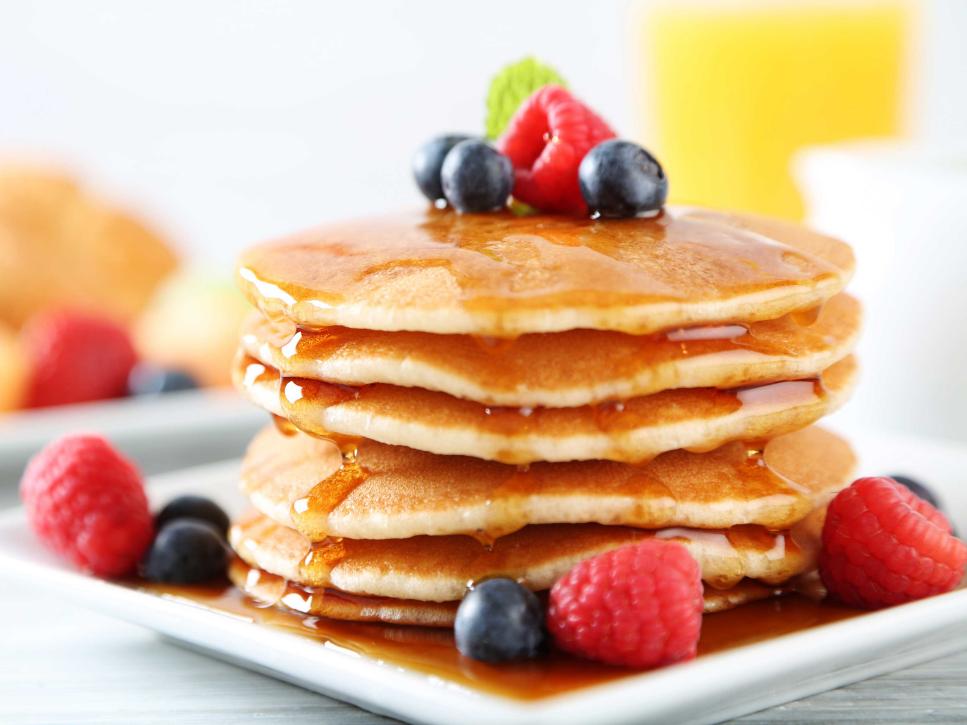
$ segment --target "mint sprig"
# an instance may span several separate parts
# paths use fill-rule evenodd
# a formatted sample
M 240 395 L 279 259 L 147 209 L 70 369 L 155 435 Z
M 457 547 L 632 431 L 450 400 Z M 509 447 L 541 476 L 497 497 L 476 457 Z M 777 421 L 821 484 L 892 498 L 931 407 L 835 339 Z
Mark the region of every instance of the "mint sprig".
M 487 95 L 486 104 L 487 112 L 485 126 L 487 138 L 494 140 L 503 132 L 512 116 L 523 102 L 537 90 L 546 85 L 555 84 L 567 87 L 567 83 L 554 68 L 542 63 L 533 57 L 527 57 L 504 68 L 492 79 Z

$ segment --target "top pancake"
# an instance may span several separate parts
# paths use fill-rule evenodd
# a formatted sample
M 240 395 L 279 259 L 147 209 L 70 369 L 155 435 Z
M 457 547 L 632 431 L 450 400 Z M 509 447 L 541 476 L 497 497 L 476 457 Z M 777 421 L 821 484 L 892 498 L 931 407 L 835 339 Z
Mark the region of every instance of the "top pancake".
M 362 329 L 507 336 L 583 328 L 644 334 L 697 324 L 774 319 L 795 310 L 815 306 L 844 289 L 854 265 L 849 246 L 793 224 L 756 217 L 705 211 L 666 211 L 653 219 L 593 220 L 554 216 L 516 217 L 508 213 L 459 215 L 449 211 L 427 210 L 328 226 L 249 250 L 241 259 L 239 274 L 243 291 L 269 318 L 285 317 L 301 327 L 316 328 L 335 325 Z

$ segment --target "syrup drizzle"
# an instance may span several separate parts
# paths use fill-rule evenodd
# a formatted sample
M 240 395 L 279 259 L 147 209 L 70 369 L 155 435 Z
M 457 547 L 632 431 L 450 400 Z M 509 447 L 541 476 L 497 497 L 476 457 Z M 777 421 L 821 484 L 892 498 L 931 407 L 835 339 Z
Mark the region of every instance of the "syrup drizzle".
M 280 378 L 279 399 L 287 423 L 297 429 L 311 429 L 314 436 L 331 442 L 340 451 L 340 462 L 335 471 L 315 484 L 305 495 L 294 500 L 291 505 L 290 516 L 296 528 L 306 529 L 306 519 L 311 518 L 313 522 L 324 521 L 360 486 L 369 479 L 369 471 L 359 460 L 358 451 L 363 438 L 322 431 L 310 423 L 312 408 L 321 391 L 325 391 L 330 398 L 342 401 L 354 399 L 358 396 L 358 390 L 344 386 L 327 384 L 312 380 Z M 336 550 L 332 545 L 340 540 L 326 541 L 330 553 L 324 555 L 314 550 L 309 552 L 303 565 L 307 567 L 315 567 L 320 560 L 330 569 L 334 558 L 332 552 Z
M 604 665 L 572 657 L 554 649 L 541 658 L 528 662 L 491 665 L 462 657 L 454 645 L 452 630 L 447 629 L 342 621 L 313 616 L 303 616 L 250 598 L 234 586 L 191 587 L 137 582 L 130 585 L 168 599 L 181 600 L 218 612 L 240 617 L 257 625 L 305 637 L 323 644 L 439 679 L 451 686 L 492 693 L 526 701 L 534 701 L 588 687 L 642 674 L 638 671 Z M 862 615 L 861 611 L 797 595 L 745 604 L 734 609 L 704 616 L 698 658 Z M 284 588 L 279 593 L 288 597 L 284 603 L 307 606 L 306 591 Z M 323 596 L 340 596 L 331 590 Z

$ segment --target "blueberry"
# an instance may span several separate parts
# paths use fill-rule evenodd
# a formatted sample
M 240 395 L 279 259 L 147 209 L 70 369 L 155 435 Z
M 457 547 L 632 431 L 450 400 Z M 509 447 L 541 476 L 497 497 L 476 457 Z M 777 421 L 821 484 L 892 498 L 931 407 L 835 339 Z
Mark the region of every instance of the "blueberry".
M 205 497 L 190 495 L 184 495 L 176 498 L 167 503 L 156 516 L 155 523 L 158 530 L 171 521 L 188 518 L 206 521 L 215 527 L 226 538 L 230 523 L 229 518 L 222 508 L 213 501 Z
M 464 656 L 487 662 L 499 662 L 535 657 L 541 650 L 546 638 L 543 608 L 536 595 L 511 579 L 496 578 L 480 582 L 465 596 L 458 609 L 455 622 L 455 636 L 458 649 Z
M 943 506 L 937 496 L 928 487 L 914 479 L 903 475 L 890 475 L 889 477 L 907 488 L 918 497 L 926 501 L 938 510 L 943 510 Z
M 630 217 L 647 212 L 659 210 L 666 201 L 668 190 L 668 181 L 659 162 L 646 150 L 631 142 L 613 139 L 601 143 L 590 150 L 581 162 L 578 172 L 580 190 L 592 213 L 605 217 Z
M 148 363 L 140 363 L 132 369 L 128 379 L 128 390 L 131 395 L 152 395 L 189 390 L 199 387 L 197 381 L 185 371 L 173 369 L 164 369 Z
M 492 145 L 480 140 L 466 140 L 459 143 L 446 155 L 441 171 L 442 186 L 447 200 L 458 212 L 483 212 L 498 209 L 505 206 L 512 190 L 514 178 L 513 168 L 509 159 L 497 151 Z
M 169 523 L 160 529 L 147 555 L 143 571 L 145 578 L 151 581 L 180 584 L 198 584 L 213 581 L 224 577 L 229 559 L 228 548 L 218 531 L 208 522 L 198 519 L 180 519 Z
M 458 143 L 473 138 L 469 135 L 451 134 L 436 137 L 427 142 L 417 150 L 412 161 L 413 173 L 417 184 L 423 194 L 431 201 L 435 202 L 445 198 L 440 175 L 444 160 L 449 151 Z

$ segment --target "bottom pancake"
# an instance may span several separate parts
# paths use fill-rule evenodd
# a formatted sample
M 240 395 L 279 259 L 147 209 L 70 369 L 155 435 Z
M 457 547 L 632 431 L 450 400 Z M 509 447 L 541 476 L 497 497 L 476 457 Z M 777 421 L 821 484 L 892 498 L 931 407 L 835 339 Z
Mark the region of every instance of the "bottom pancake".
M 728 589 L 747 577 L 775 586 L 813 568 L 823 510 L 819 508 L 791 531 L 771 532 L 761 526 L 747 525 L 718 530 L 676 528 L 649 530 L 593 524 L 532 525 L 499 539 L 489 547 L 468 536 L 419 536 L 406 539 L 376 540 L 333 539 L 312 543 L 300 533 L 255 513 L 232 525 L 229 536 L 232 547 L 247 564 L 304 586 L 329 587 L 356 594 L 434 602 L 456 601 L 462 597 L 469 582 L 505 575 L 536 591 L 547 589 L 575 564 L 596 554 L 653 537 L 676 540 L 684 545 L 701 566 L 703 580 L 713 588 Z
M 301 615 L 351 621 L 434 627 L 452 627 L 459 601 L 434 602 L 356 595 L 330 588 L 310 587 L 292 583 L 281 577 L 250 566 L 236 558 L 229 567 L 229 575 L 233 583 L 248 595 L 262 603 L 274 605 Z M 723 590 L 706 587 L 704 593 L 705 613 L 714 613 L 783 593 L 781 589 L 750 580 L 742 580 L 733 587 Z

